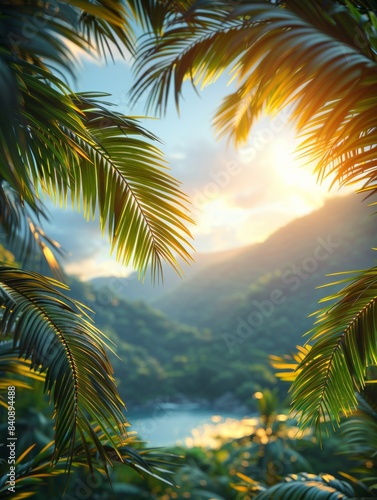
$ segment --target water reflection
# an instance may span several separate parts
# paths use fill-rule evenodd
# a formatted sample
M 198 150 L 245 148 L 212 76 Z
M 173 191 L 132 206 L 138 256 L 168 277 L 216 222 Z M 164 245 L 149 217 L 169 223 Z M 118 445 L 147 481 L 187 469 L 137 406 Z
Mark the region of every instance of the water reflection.
M 168 408 L 160 405 L 155 407 L 153 410 L 145 411 L 129 412 L 127 418 L 131 424 L 130 431 L 136 431 L 140 438 L 146 441 L 149 446 L 171 446 L 177 444 L 186 444 L 186 440 L 195 440 L 195 436 L 198 438 L 202 428 L 210 429 L 208 426 L 217 425 L 231 424 L 244 416 L 243 414 L 228 412 L 223 415 L 214 414 L 213 410 L 207 409 Z M 195 441 L 193 441 L 192 447 L 195 445 Z

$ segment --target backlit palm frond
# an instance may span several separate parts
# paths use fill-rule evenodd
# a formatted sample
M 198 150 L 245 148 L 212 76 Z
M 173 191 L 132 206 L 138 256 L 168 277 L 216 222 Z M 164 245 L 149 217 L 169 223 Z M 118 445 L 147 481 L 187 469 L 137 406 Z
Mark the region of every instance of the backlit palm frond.
M 94 445 L 103 464 L 109 461 L 109 454 L 98 440 L 90 422 L 94 421 L 100 424 L 101 431 L 108 437 L 110 447 L 116 450 L 117 446 L 123 443 L 125 432 L 125 419 L 122 412 L 124 406 L 118 394 L 112 375 L 112 369 L 105 351 L 105 344 L 102 335 L 89 320 L 80 304 L 66 297 L 56 286 L 63 287 L 53 280 L 39 275 L 8 267 L 0 267 L 0 303 L 2 307 L 0 330 L 3 337 L 13 337 L 14 349 L 20 358 L 30 360 L 31 368 L 41 373 L 45 372 L 45 389 L 53 401 L 55 424 L 55 441 L 54 464 L 63 456 L 68 456 L 68 467 L 72 461 L 76 438 L 80 441 L 85 450 Z M 91 465 L 91 456 L 87 452 L 87 461 Z
M 238 22 L 227 18 L 228 10 L 223 2 L 211 1 L 203 2 L 195 2 L 175 18 L 175 22 L 167 25 L 159 37 L 145 35 L 141 38 L 135 65 L 135 71 L 137 78 L 132 88 L 132 97 L 136 100 L 143 94 L 147 92 L 147 109 L 153 108 L 159 112 L 165 112 L 173 87 L 175 102 L 178 108 L 184 81 L 189 80 L 195 85 L 202 81 L 203 85 L 212 82 L 229 64 L 233 64 L 232 58 L 236 51 L 230 53 L 224 44 L 224 40 L 228 41 L 232 38 L 233 30 L 238 32 L 239 28 Z
M 322 419 L 329 419 L 334 423 L 339 424 L 341 414 L 349 415 L 357 406 L 355 391 L 361 392 L 365 387 L 368 365 L 377 364 L 377 329 L 376 324 L 377 302 L 377 268 L 372 268 L 357 274 L 353 273 L 350 277 L 338 281 L 332 285 L 345 284 L 344 288 L 332 295 L 321 300 L 321 302 L 330 301 L 334 303 L 315 313 L 317 320 L 313 329 L 308 333 L 312 335 L 309 341 L 314 344 L 299 365 L 297 374 L 292 387 L 294 411 L 302 412 L 300 419 L 303 425 L 318 425 Z
M 128 4 L 132 10 L 135 19 L 141 26 L 144 32 L 148 31 L 160 36 L 165 25 L 175 21 L 179 17 L 183 15 L 187 18 L 187 13 L 194 2 L 194 0 L 161 0 L 156 2 L 155 0 L 128 0 Z
M 254 500 L 270 500 L 268 499 L 281 500 L 285 499 L 294 500 L 338 500 L 355 498 L 354 488 L 344 481 L 338 480 L 328 474 L 315 475 L 303 472 L 299 474 L 292 474 L 284 478 L 282 482 L 256 495 Z
M 306 346 L 297 346 L 297 352 L 293 354 L 289 355 L 280 356 L 274 355 L 269 356 L 271 366 L 276 370 L 286 370 L 275 373 L 275 376 L 286 382 L 293 382 L 301 370 L 297 368 L 304 359 L 306 355 L 310 352 L 311 346 L 307 344 Z
M 157 139 L 140 126 L 136 120 L 123 116 L 104 107 L 95 94 L 76 94 L 75 103 L 82 113 L 93 143 L 83 140 L 74 131 L 66 130 L 67 134 L 81 149 L 80 161 L 72 164 L 70 187 L 73 204 L 79 207 L 82 202 L 85 218 L 91 218 L 98 209 L 102 232 L 107 228 L 112 247 L 116 252 L 116 258 L 127 265 L 130 261 L 144 276 L 150 263 L 153 277 L 160 275 L 163 260 L 179 271 L 176 255 L 188 262 L 191 258 L 188 251 L 190 234 L 185 224 L 192 221 L 187 214 L 188 199 L 179 189 L 179 183 L 166 172 L 166 166 L 161 152 L 151 141 Z M 50 192 L 55 188 L 52 182 Z M 64 196 L 64 188 L 59 196 Z
M 136 40 L 132 26 L 132 21 L 127 3 L 122 0 L 98 0 L 95 2 L 88 0 L 67 0 L 69 4 L 73 5 L 82 11 L 79 20 L 79 28 L 82 32 L 84 37 L 100 56 L 106 59 L 109 54 L 112 59 L 113 57 L 114 46 L 123 57 L 126 56 L 124 48 L 133 54 Z
M 59 116 L 67 115 L 62 124 L 70 123 L 70 127 L 81 129 L 81 134 L 85 133 L 83 125 L 75 114 L 71 101 L 66 96 L 72 91 L 57 78 L 58 72 L 73 72 L 76 49 L 89 50 L 90 42 L 86 37 L 90 32 L 102 47 L 106 42 L 120 45 L 127 42 L 127 47 L 132 45 L 128 40 L 132 35 L 132 31 L 126 22 L 124 10 L 120 1 L 110 2 L 105 0 L 94 3 L 87 0 L 80 0 L 68 2 L 35 2 L 11 0 L 2 5 L 0 16 L 0 44 L 1 48 L 0 67 L 1 78 L 0 91 L 2 110 L 0 121 L 0 175 L 12 185 L 32 205 L 34 198 L 28 169 L 23 168 L 24 164 L 36 162 L 41 155 L 48 153 L 47 158 L 50 170 L 57 168 L 57 175 L 61 174 L 67 158 L 61 155 L 60 141 L 64 140 L 64 134 L 58 134 Z M 90 26 L 84 33 L 80 21 L 84 16 Z M 42 148 L 39 153 L 37 146 L 30 152 L 30 144 L 36 140 Z M 98 19 L 104 33 L 97 33 L 94 25 Z M 56 145 L 49 140 L 55 131 Z M 118 30 L 114 42 L 113 29 Z M 33 157 L 35 150 L 38 154 Z M 29 155 L 28 161 L 24 158 Z
M 178 104 L 184 81 L 206 84 L 213 82 L 223 72 L 231 73 L 236 90 L 226 98 L 217 112 L 214 123 L 219 135 L 232 136 L 237 143 L 247 140 L 251 127 L 264 109 L 274 115 L 290 103 L 294 122 L 302 138 L 301 152 L 309 160 L 316 160 L 319 180 L 331 174 L 334 182 L 345 184 L 362 181 L 367 189 L 375 189 L 375 146 L 377 139 L 374 119 L 376 112 L 377 65 L 376 16 L 371 15 L 366 22 L 358 8 L 345 7 L 336 1 L 289 0 L 278 4 L 273 2 L 213 2 L 213 8 L 197 1 L 197 22 L 194 27 L 179 21 L 167 26 L 161 37 L 149 37 L 141 44 L 136 70 L 138 78 L 132 91 L 135 98 L 148 91 L 148 103 L 159 110 L 164 110 L 172 87 Z
M 15 151 L 16 158 L 9 152 L 13 164 L 12 177 L 8 175 L 7 182 L 26 199 L 32 209 L 38 206 L 37 197 L 46 194 L 56 201 L 65 204 L 70 195 L 73 206 L 79 207 L 83 203 L 86 218 L 92 217 L 98 209 L 102 231 L 107 227 L 113 248 L 117 248 L 117 259 L 125 263 L 132 262 L 143 276 L 150 263 L 153 277 L 160 272 L 162 261 L 166 261 L 178 269 L 176 254 L 186 260 L 190 259 L 188 251 L 190 234 L 185 225 L 190 219 L 187 214 L 187 199 L 179 190 L 179 183 L 167 174 L 162 152 L 152 143 L 157 140 L 134 121 L 112 111 L 96 98 L 103 94 L 72 94 L 65 84 L 47 71 L 25 64 L 16 71 L 23 83 L 19 90 L 23 101 L 21 116 L 25 126 L 23 130 L 24 147 Z
M 89 52 L 95 51 L 100 57 L 113 56 L 114 47 L 123 55 L 123 49 L 133 52 L 135 43 L 135 36 L 131 25 L 132 19 L 126 3 L 121 0 L 98 0 L 94 2 L 87 0 L 69 0 L 58 2 L 51 2 L 44 0 L 40 2 L 19 1 L 11 0 L 3 5 L 0 20 L 6 23 L 3 43 L 8 45 L 11 49 L 13 56 L 33 63 L 42 67 L 60 67 L 72 73 L 72 63 L 75 58 L 75 51 L 79 49 Z

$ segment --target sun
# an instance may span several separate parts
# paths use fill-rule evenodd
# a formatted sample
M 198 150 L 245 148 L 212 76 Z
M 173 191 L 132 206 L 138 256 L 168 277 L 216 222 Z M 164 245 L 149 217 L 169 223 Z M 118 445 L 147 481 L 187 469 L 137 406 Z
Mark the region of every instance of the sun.
M 308 181 L 308 176 L 311 176 L 299 161 L 296 150 L 297 144 L 295 138 L 289 137 L 280 137 L 273 140 L 270 146 L 271 159 L 275 170 L 278 177 L 282 179 L 284 183 L 292 186 L 297 185 L 303 186 L 302 185 L 303 180 Z M 310 182 L 313 182 L 312 177 Z
M 330 185 L 330 180 L 326 180 L 323 183 L 319 184 L 316 177 L 313 173 L 315 169 L 315 162 L 310 162 L 306 159 L 302 158 L 298 153 L 300 142 L 294 134 L 288 134 L 274 138 L 269 147 L 269 158 L 274 174 L 281 184 L 282 188 L 285 187 L 293 192 L 297 191 L 301 193 L 310 192 L 323 195 L 324 193 L 328 193 Z
M 313 173 L 315 169 L 315 164 L 300 157 L 297 151 L 300 143 L 295 134 L 285 131 L 284 134 L 274 138 L 268 146 L 268 156 L 269 168 L 272 175 L 277 199 L 281 200 L 281 203 L 284 208 L 297 216 L 302 216 L 321 206 L 323 202 L 329 195 L 329 182 L 318 183 L 316 177 Z

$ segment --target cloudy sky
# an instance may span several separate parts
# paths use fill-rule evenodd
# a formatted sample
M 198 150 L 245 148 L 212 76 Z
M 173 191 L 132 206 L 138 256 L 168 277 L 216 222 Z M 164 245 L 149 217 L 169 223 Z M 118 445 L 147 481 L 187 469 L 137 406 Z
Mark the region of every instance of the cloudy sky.
M 278 228 L 293 219 L 320 207 L 328 195 L 328 186 L 318 186 L 309 166 L 304 166 L 294 159 L 295 137 L 286 114 L 271 119 L 263 118 L 251 133 L 247 144 L 237 150 L 225 140 L 218 141 L 210 124 L 215 110 L 229 89 L 224 77 L 214 85 L 203 90 L 199 96 L 188 86 L 185 93 L 179 117 L 172 101 L 165 118 L 143 120 L 144 126 L 156 134 L 163 142 L 162 148 L 169 162 L 172 174 L 182 182 L 182 189 L 190 196 L 192 204 L 192 216 L 196 223 L 191 229 L 194 236 L 194 247 L 199 252 L 214 252 L 262 241 Z M 108 241 L 102 239 L 97 222 L 87 223 L 80 214 L 50 207 L 53 223 L 48 230 L 70 253 L 66 266 L 67 271 L 78 275 L 84 279 L 102 275 L 126 275 L 129 271 L 121 267 L 109 253 Z M 106 66 L 86 59 L 82 64 L 75 90 L 104 91 L 112 94 L 111 100 L 120 112 L 138 116 L 145 115 L 144 103 L 140 102 L 134 109 L 130 109 L 128 93 L 132 82 L 130 66 L 127 62 L 117 61 Z

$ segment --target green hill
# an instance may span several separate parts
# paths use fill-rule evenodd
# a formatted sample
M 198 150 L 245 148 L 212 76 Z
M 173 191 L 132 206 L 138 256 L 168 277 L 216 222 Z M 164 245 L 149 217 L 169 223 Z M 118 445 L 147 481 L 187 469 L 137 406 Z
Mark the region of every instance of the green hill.
M 276 232 L 265 242 L 245 248 L 241 253 L 220 263 L 209 266 L 156 301 L 154 305 L 176 320 L 200 327 L 209 327 L 219 336 L 226 333 L 235 334 L 239 326 L 250 316 L 251 324 L 258 324 L 259 315 L 263 315 L 263 323 L 254 330 L 264 339 L 257 339 L 257 345 L 263 343 L 263 349 L 285 348 L 300 340 L 301 334 L 310 327 L 310 323 L 305 317 L 316 309 L 317 300 L 325 293 L 314 288 L 327 282 L 326 274 L 348 270 L 352 270 L 374 265 L 375 253 L 371 248 L 376 245 L 375 218 L 371 217 L 372 209 L 367 209 L 360 196 L 331 199 L 320 210 L 294 221 Z M 282 346 L 277 346 L 273 330 L 286 338 Z

